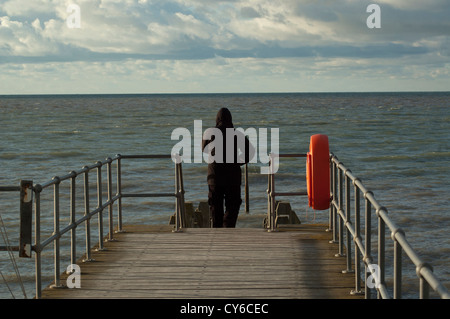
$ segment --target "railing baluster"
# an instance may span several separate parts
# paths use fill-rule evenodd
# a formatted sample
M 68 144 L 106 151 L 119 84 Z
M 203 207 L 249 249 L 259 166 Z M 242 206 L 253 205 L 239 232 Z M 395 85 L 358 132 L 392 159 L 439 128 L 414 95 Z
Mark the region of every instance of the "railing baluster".
M 97 208 L 101 210 L 98 213 L 98 224 L 99 242 L 97 250 L 102 251 L 100 250 L 105 250 L 103 242 L 103 210 L 101 207 L 103 206 L 102 201 L 102 171 L 101 166 L 102 168 L 102 162 L 98 161 L 97 164 L 98 165 L 97 170 L 97 201 L 98 205 Z
M 354 239 L 355 247 L 355 290 L 352 291 L 352 294 L 362 294 L 361 287 L 361 263 L 360 252 L 356 242 Z M 361 238 L 360 231 L 360 192 L 358 187 L 356 184 L 357 178 L 354 182 L 354 189 L 355 211 L 355 239 L 359 239 Z
M 402 232 L 401 228 L 397 230 L 393 231 L 391 236 L 393 241 L 394 241 L 394 284 L 393 295 L 394 299 L 401 299 L 402 297 L 402 277 L 401 279 L 402 273 L 402 248 L 400 244 L 396 238 L 395 237 L 397 233 Z
M 180 183 L 178 165 L 180 164 L 176 163 L 175 164 L 175 228 L 172 232 L 182 232 L 181 227 L 181 212 Z
M 367 199 L 367 195 L 372 193 L 369 191 L 364 194 L 365 200 L 365 254 L 364 258 L 365 266 L 365 299 L 371 299 L 371 295 L 370 290 L 368 286 L 368 281 L 369 273 L 367 265 L 371 263 L 371 207 L 371 202 Z
M 244 190 L 245 208 L 245 213 L 249 213 L 249 176 L 248 169 L 248 165 L 246 162 L 244 169 L 244 178 L 245 186 Z
M 41 262 L 41 251 L 40 232 L 40 228 L 41 224 L 40 219 L 40 202 L 42 187 L 40 184 L 34 185 L 35 197 L 35 255 L 35 284 L 36 298 L 40 300 L 42 293 L 42 283 Z
M 379 210 L 377 210 L 378 220 L 378 264 L 380 273 L 379 274 L 379 280 L 381 285 L 385 285 L 385 223 L 384 221 L 378 213 Z M 378 293 L 378 299 L 381 299 L 381 294 L 379 290 Z
M 332 219 L 333 227 L 332 225 L 333 233 L 333 237 L 331 242 L 333 243 L 337 243 L 338 242 L 337 237 L 337 209 L 336 207 L 333 203 L 331 204 L 332 208 Z M 336 168 L 337 170 L 337 165 L 333 160 L 332 171 L 333 171 L 332 178 L 333 199 L 333 202 L 336 202 L 336 191 L 337 175 Z
M 122 195 L 121 176 L 121 157 L 119 153 L 117 156 L 117 191 L 116 195 L 120 195 L 117 201 L 118 219 L 118 227 L 117 232 L 123 232 L 122 217 L 122 200 L 121 193 Z
M 271 178 L 271 174 L 267 174 L 268 179 L 267 180 L 267 198 L 268 200 L 266 222 L 266 229 L 269 230 L 271 229 L 272 213 L 272 191 Z
M 329 171 L 330 181 L 330 193 L 331 201 L 333 200 L 334 193 L 332 193 L 333 191 L 333 156 L 335 155 L 330 154 L 330 163 L 329 167 L 330 173 Z M 327 232 L 331 232 L 333 228 L 333 207 L 332 203 L 331 203 L 329 208 L 329 212 L 328 229 L 326 229 Z
M 343 240 L 344 235 L 343 231 L 344 226 L 343 219 L 340 213 L 342 212 L 343 204 L 343 185 L 342 174 L 342 170 L 337 165 L 338 173 L 338 210 L 337 215 L 336 213 L 339 223 L 339 251 L 337 255 L 336 253 L 336 257 L 341 257 L 345 256 L 344 249 L 344 238 Z
M 60 280 L 60 275 L 61 271 L 60 270 L 60 198 L 59 194 L 60 186 L 60 179 L 57 175 L 52 180 L 55 181 L 54 188 L 54 230 L 53 234 L 57 236 L 54 241 L 54 283 L 51 288 L 58 288 L 62 287 Z
M 187 227 L 188 223 L 186 215 L 185 204 L 184 206 L 185 201 L 184 194 L 185 192 L 184 187 L 183 174 L 182 167 L 182 163 L 181 160 L 178 166 L 178 171 L 179 187 L 180 201 L 181 211 L 180 209 L 182 224 L 185 227 Z
M 421 274 L 420 272 L 422 268 L 422 267 L 426 267 L 432 271 L 432 267 L 430 264 L 426 263 L 423 263 L 416 267 L 416 273 L 419 278 L 419 290 L 420 288 L 419 295 L 420 299 L 429 299 L 429 291 L 430 285 Z
M 88 216 L 90 211 L 90 198 L 89 177 L 89 170 L 88 166 L 83 167 L 84 171 L 85 169 L 84 178 L 84 203 L 85 209 L 84 216 Z M 90 218 L 87 218 L 85 222 L 85 232 L 86 254 L 86 258 L 82 261 L 86 262 L 93 261 L 91 254 L 91 249 L 90 222 Z
M 71 264 L 76 264 L 76 180 L 77 174 L 74 170 L 71 172 L 70 199 L 70 221 L 72 226 L 74 226 L 75 227 L 71 229 Z
M 347 172 L 351 172 L 348 168 L 345 172 L 345 177 L 346 199 L 346 224 L 351 224 L 351 215 L 350 194 L 350 179 L 347 175 Z M 348 273 L 353 273 L 353 272 L 351 264 L 351 236 L 350 231 L 348 227 L 346 227 L 346 245 L 347 245 L 346 249 L 347 269 L 343 272 Z
M 270 195 L 271 199 L 271 204 L 270 213 L 271 211 L 270 220 L 270 232 L 275 232 L 276 230 L 277 225 L 276 224 L 276 210 L 275 191 L 275 174 L 273 174 L 272 171 L 269 175 L 270 177 L 271 191 Z
M 107 184 L 108 200 L 109 204 L 108 206 L 109 226 L 109 236 L 108 241 L 112 241 L 114 240 L 113 235 L 114 231 L 113 218 L 113 211 L 112 194 L 112 177 L 111 164 L 112 160 L 111 158 L 107 158 Z
M 420 296 L 419 294 L 420 299 L 429 299 L 429 287 L 430 287 L 426 280 L 421 276 L 420 277 Z

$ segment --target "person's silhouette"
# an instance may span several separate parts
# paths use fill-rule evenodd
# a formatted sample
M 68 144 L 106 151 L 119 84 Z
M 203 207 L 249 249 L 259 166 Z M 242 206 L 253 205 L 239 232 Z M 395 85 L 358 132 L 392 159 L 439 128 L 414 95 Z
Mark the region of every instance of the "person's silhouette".
M 234 129 L 231 113 L 227 108 L 221 108 L 217 114 L 216 119 L 216 127 L 211 129 L 206 130 L 202 142 L 202 150 L 210 155 L 207 179 L 209 189 L 208 200 L 212 222 L 212 227 L 235 227 L 242 201 L 241 196 L 241 170 L 240 166 L 250 161 L 253 157 L 255 151 L 248 139 L 242 132 Z M 224 209 L 224 201 L 225 203 L 225 212 Z

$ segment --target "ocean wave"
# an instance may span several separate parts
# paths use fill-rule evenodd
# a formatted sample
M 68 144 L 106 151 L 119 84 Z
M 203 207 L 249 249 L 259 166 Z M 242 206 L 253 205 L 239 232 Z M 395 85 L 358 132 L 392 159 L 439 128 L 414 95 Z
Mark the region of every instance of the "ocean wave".
M 9 160 L 15 159 L 21 156 L 22 156 L 22 154 L 16 153 L 0 153 L 0 159 Z
M 6 153 L 0 153 L 0 159 L 5 160 L 20 160 L 20 162 L 27 161 L 32 162 L 28 165 L 36 165 L 35 161 L 39 161 L 41 163 L 47 163 L 55 159 L 77 158 L 85 156 L 86 154 L 80 150 L 68 149 L 69 150 L 53 151 L 48 151 L 26 152 L 14 153 L 10 152 Z
M 411 155 L 378 155 L 374 156 L 371 156 L 361 157 L 361 161 L 368 162 L 384 162 L 382 163 L 393 161 L 409 161 L 413 158 L 412 157 Z
M 53 130 L 55 131 L 51 131 L 45 132 L 51 135 L 73 135 L 82 133 L 84 131 L 78 130 L 67 130 L 69 131 L 55 130 L 57 131 Z
M 428 152 L 420 154 L 419 157 L 427 159 L 442 158 L 446 159 L 447 161 L 450 156 L 450 152 L 448 151 L 434 151 L 432 152 Z
M 77 150 L 67 150 L 63 151 L 52 151 L 44 155 L 48 155 L 53 157 L 62 158 L 76 157 L 84 155 L 84 153 Z

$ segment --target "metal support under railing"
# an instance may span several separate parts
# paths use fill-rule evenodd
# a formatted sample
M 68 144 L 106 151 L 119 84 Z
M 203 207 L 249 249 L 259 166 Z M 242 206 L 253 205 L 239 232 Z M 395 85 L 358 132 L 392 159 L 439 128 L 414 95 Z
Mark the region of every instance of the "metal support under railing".
M 104 250 L 103 219 L 103 211 L 108 208 L 109 233 L 105 241 L 114 241 L 114 214 L 113 205 L 117 203 L 117 232 L 122 232 L 122 198 L 131 197 L 175 197 L 175 223 L 174 232 L 181 232 L 185 224 L 185 213 L 183 176 L 181 161 L 175 162 L 175 193 L 154 193 L 126 194 L 122 193 L 121 181 L 122 181 L 121 163 L 122 159 L 171 159 L 174 155 L 117 155 L 112 158 L 108 158 L 104 161 L 99 161 L 91 166 L 85 166 L 79 171 L 73 171 L 66 175 L 61 177 L 56 176 L 51 180 L 43 184 L 37 184 L 32 187 L 34 194 L 34 222 L 35 242 L 31 249 L 35 252 L 35 280 L 36 298 L 40 298 L 42 294 L 42 275 L 41 271 L 42 255 L 44 249 L 53 242 L 54 258 L 54 281 L 53 288 L 64 287 L 61 283 L 61 269 L 60 238 L 70 231 L 71 242 L 70 247 L 71 264 L 75 264 L 77 259 L 76 242 L 76 227 L 84 222 L 85 228 L 86 248 L 84 262 L 93 261 L 91 251 L 91 232 L 90 228 L 91 218 L 98 214 L 98 250 Z M 51 236 L 41 241 L 41 192 L 53 186 L 53 232 Z M 67 180 L 70 182 L 70 223 L 61 230 L 60 226 L 60 183 Z M 84 192 L 84 215 L 80 218 L 76 219 L 76 183 L 79 176 L 83 176 Z M 89 195 L 90 191 L 89 180 L 89 174 L 92 170 L 97 172 L 97 207 L 91 211 L 89 204 Z M 102 201 L 102 168 L 105 164 L 107 169 L 107 202 Z M 116 193 L 114 196 L 112 180 L 113 174 L 112 166 L 116 162 Z M 21 187 L 0 187 L 0 191 L 21 191 Z M 8 249 L 19 250 L 18 247 L 8 247 Z
M 249 214 L 249 178 L 248 165 L 246 162 L 244 169 L 244 201 L 245 205 L 244 210 L 245 208 L 245 213 Z
M 308 192 L 275 192 L 275 174 L 271 170 L 268 175 L 268 186 L 267 190 L 268 198 L 267 222 L 268 220 L 267 227 L 269 232 L 273 232 L 277 231 L 276 218 L 276 196 L 306 196 Z M 269 166 L 272 170 L 272 163 L 274 163 L 275 158 L 287 158 L 306 157 L 306 154 L 280 154 L 270 153 L 270 159 Z
M 332 201 L 330 208 L 329 228 L 333 230 L 333 242 L 339 243 L 339 251 L 338 256 L 345 256 L 347 260 L 347 268 L 344 272 L 355 273 L 355 289 L 350 292 L 356 294 L 363 293 L 361 289 L 361 256 L 365 266 L 365 288 L 364 293 L 366 298 L 370 298 L 369 278 L 375 279 L 375 287 L 379 298 L 390 298 L 385 277 L 386 273 L 385 250 L 386 252 L 385 235 L 386 226 L 391 232 L 391 238 L 394 245 L 393 298 L 398 299 L 402 297 L 402 259 L 403 251 L 416 268 L 416 273 L 420 281 L 420 298 L 429 298 L 429 290 L 430 286 L 441 298 L 449 299 L 450 295 L 447 289 L 434 274 L 431 266 L 420 258 L 406 239 L 404 231 L 395 224 L 388 216 L 387 209 L 379 204 L 375 199 L 373 193 L 365 188 L 360 179 L 356 177 L 334 155 L 330 153 L 330 161 Z M 378 220 L 377 264 L 376 265 L 371 249 L 372 229 L 371 217 L 372 209 L 374 210 Z M 364 241 L 361 235 L 360 224 L 361 215 L 360 206 L 361 193 L 363 195 L 365 206 L 364 211 L 365 217 Z M 350 213 L 351 198 L 350 194 L 351 190 L 350 184 L 354 185 L 354 222 Z M 355 270 L 351 270 L 351 241 L 353 241 L 355 250 L 354 259 Z M 346 232 L 346 255 L 343 251 L 344 243 L 344 225 Z M 345 191 L 343 185 L 343 177 L 345 177 Z M 345 208 L 343 202 L 343 196 L 345 192 Z

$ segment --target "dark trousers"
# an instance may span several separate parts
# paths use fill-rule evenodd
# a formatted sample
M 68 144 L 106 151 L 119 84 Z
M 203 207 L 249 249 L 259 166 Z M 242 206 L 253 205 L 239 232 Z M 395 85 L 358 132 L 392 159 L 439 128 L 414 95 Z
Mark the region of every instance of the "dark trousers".
M 240 206 L 242 202 L 240 184 L 229 185 L 208 185 L 209 187 L 208 201 L 210 208 L 210 212 L 212 220 L 212 227 L 235 227 L 239 212 Z M 224 210 L 224 202 L 225 204 L 225 213 Z

